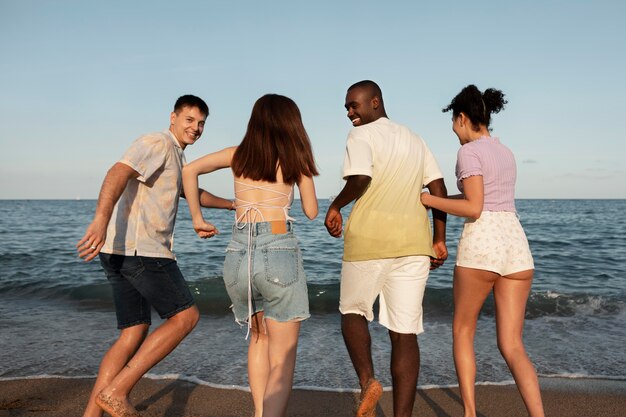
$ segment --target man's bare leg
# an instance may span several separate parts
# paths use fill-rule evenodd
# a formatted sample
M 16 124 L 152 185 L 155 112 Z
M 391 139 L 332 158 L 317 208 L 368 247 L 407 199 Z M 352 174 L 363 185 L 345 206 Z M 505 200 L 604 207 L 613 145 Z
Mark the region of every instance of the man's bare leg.
M 199 319 L 199 312 L 195 305 L 168 319 L 150 334 L 141 345 L 138 351 L 107 387 L 101 391 L 98 397 L 100 399 L 107 399 L 117 404 L 119 409 L 123 409 L 131 415 L 134 410 L 128 399 L 130 391 L 146 372 L 162 360 L 193 330 Z
M 419 347 L 416 334 L 402 334 L 394 332 L 390 330 L 389 333 L 392 345 L 391 360 L 391 370 L 393 385 L 393 401 L 394 417 L 411 417 L 413 408 L 420 365 L 420 356 Z
M 371 353 L 371 337 L 369 331 L 367 320 L 365 317 L 357 314 L 344 314 L 342 317 L 342 332 L 345 344 L 358 377 L 361 388 L 361 401 L 357 413 L 357 417 L 366 417 L 373 416 L 378 401 L 382 395 L 382 387 L 378 381 L 374 378 L 374 371 Z
M 96 404 L 95 400 L 99 392 L 111 382 L 135 354 L 148 333 L 149 325 L 142 324 L 123 329 L 122 330 L 118 339 L 109 349 L 104 356 L 101 362 L 97 378 L 93 388 L 86 408 L 82 417 L 101 417 L 103 413 L 102 409 Z

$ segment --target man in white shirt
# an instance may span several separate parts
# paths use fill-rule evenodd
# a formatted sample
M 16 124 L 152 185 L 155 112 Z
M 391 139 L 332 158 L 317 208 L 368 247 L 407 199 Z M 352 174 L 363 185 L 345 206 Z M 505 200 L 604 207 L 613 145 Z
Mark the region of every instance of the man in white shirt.
M 422 301 L 429 270 L 440 266 L 448 256 L 445 240 L 445 213 L 433 211 L 434 237 L 430 231 L 430 224 L 426 208 L 420 203 L 420 194 L 426 186 L 432 195 L 447 196 L 442 174 L 430 151 L 422 139 L 407 128 L 388 119 L 385 110 L 381 90 L 376 83 L 366 80 L 355 84 L 348 89 L 345 106 L 354 127 L 348 136 L 343 173 L 346 185 L 330 205 L 325 221 L 328 232 L 335 237 L 341 237 L 343 219 L 339 210 L 356 199 L 345 228 L 345 232 L 339 309 L 342 314 L 342 333 L 361 386 L 361 400 L 357 413 L 358 417 L 374 416 L 377 403 L 382 394 L 382 385 L 375 379 L 371 351 L 371 340 L 367 322 L 374 319 L 373 304 L 378 296 L 380 305 L 379 322 L 388 329 L 392 345 L 391 366 L 395 417 L 410 417 L 413 409 L 420 362 L 417 334 L 422 333 Z
M 102 417 L 103 410 L 115 417 L 139 416 L 128 398 L 130 391 L 143 375 L 172 351 L 195 326 L 200 315 L 172 252 L 174 227 L 179 199 L 182 195 L 182 168 L 185 162 L 183 150 L 200 139 L 209 110 L 205 102 L 196 96 L 186 95 L 178 99 L 170 116 L 170 127 L 166 131 L 144 135 L 135 141 L 120 160 L 110 168 L 101 187 L 94 219 L 77 245 L 80 257 L 88 261 L 98 256 L 112 287 L 120 336 L 104 356 L 83 417 Z M 200 189 L 200 201 L 203 206 L 232 209 L 233 203 Z M 151 308 L 155 309 L 165 321 L 148 336 L 148 330 L 151 323 Z M 216 230 L 205 230 L 205 237 L 213 236 Z

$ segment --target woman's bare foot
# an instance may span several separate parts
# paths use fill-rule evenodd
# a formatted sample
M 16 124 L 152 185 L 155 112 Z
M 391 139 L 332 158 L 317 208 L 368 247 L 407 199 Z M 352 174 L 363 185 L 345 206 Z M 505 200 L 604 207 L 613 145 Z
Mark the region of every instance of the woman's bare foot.
M 96 404 L 106 412 L 110 414 L 113 417 L 140 417 L 139 412 L 126 400 L 115 398 L 102 392 L 96 397 Z

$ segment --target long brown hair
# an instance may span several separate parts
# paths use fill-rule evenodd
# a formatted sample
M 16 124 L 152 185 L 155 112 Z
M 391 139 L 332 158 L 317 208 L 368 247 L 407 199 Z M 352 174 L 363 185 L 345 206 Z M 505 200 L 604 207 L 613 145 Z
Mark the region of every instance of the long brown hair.
M 281 169 L 284 183 L 291 184 L 298 182 L 302 176 L 314 176 L 319 174 L 316 168 L 310 141 L 303 124 L 300 112 L 295 102 L 287 97 L 275 94 L 267 94 L 258 99 L 253 107 L 245 136 L 233 156 L 231 166 L 235 176 L 242 177 L 257 181 L 277 182 L 277 168 Z

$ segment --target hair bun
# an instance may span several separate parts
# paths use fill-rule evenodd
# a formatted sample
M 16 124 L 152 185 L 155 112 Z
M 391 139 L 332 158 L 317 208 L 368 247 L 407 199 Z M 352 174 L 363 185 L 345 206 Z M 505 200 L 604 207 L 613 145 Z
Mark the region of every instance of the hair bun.
M 504 99 L 504 94 L 499 90 L 493 88 L 489 88 L 482 94 L 482 98 L 485 104 L 486 109 L 491 113 L 498 113 L 503 110 L 508 101 Z

